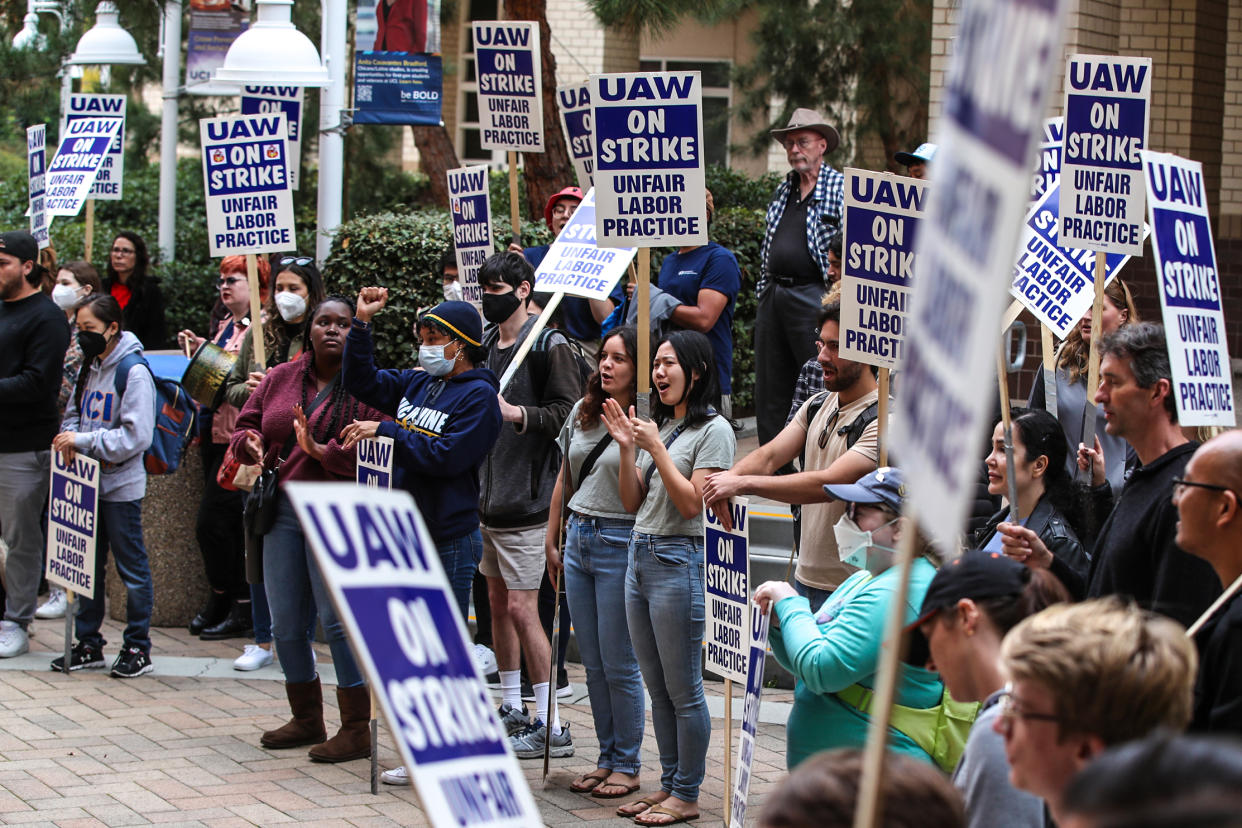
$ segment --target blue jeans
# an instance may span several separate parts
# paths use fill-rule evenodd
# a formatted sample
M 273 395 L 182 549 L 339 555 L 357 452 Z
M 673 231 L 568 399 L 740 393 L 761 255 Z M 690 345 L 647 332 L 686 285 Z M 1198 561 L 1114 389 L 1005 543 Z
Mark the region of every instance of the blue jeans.
M 626 607 L 629 632 L 652 703 L 652 718 L 660 756 L 662 790 L 686 801 L 696 801 L 705 772 L 705 760 L 710 738 L 711 724 L 702 684 L 702 645 L 705 627 L 704 548 L 702 537 L 648 535 L 635 532 L 631 536 L 626 584 Z
M 334 663 L 339 688 L 361 686 L 364 681 L 350 648 L 345 632 L 294 511 L 286 495 L 282 491 L 278 498 L 274 526 L 263 538 L 263 559 L 264 583 L 272 620 L 272 632 L 278 657 L 288 683 L 301 683 L 314 680 L 316 672 L 307 630 L 318 611 Z
M 262 644 L 269 643 L 273 640 L 272 631 L 272 621 L 264 584 L 252 584 L 248 586 L 250 590 L 255 644 Z
M 153 583 L 143 539 L 141 520 L 142 499 L 132 501 L 114 502 L 99 500 L 98 505 L 98 526 L 95 565 L 95 598 L 81 598 L 75 621 L 75 633 L 78 641 L 101 649 L 106 643 L 100 632 L 104 616 L 104 603 L 106 562 L 110 549 L 115 560 L 118 573 L 127 590 L 126 619 L 127 623 L 123 637 L 125 649 L 135 647 L 149 654 L 151 646 L 149 630 L 153 601 Z
M 813 614 L 817 613 L 832 594 L 832 590 L 825 590 L 804 584 L 799 581 L 795 578 L 793 584 L 794 588 L 798 595 L 807 598 L 810 605 L 810 609 Z
M 476 527 L 472 532 L 459 538 L 441 543 L 437 543 L 437 550 L 448 581 L 456 599 L 463 623 L 468 626 L 470 596 L 475 573 L 482 554 L 482 539 L 480 529 Z
M 634 521 L 599 518 L 572 514 L 568 523 L 564 553 L 564 583 L 586 677 L 591 709 L 600 750 L 597 766 L 627 774 L 638 774 L 640 767 L 640 748 L 643 735 L 644 703 L 640 670 L 627 629 L 625 593 L 629 540 Z

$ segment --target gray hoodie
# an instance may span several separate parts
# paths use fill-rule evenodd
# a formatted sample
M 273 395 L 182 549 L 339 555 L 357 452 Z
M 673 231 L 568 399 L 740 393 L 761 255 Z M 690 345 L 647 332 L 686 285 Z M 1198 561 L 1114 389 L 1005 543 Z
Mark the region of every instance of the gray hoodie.
M 104 358 L 94 360 L 84 380 L 80 409 L 75 398 L 70 400 L 60 430 L 76 432 L 75 447 L 77 451 L 101 462 L 100 500 L 112 502 L 140 500 L 145 494 L 146 478 L 143 455 L 153 440 L 155 409 L 155 387 L 149 368 L 136 364 L 130 370 L 123 399 L 117 399 L 115 374 L 117 365 L 126 354 L 143 352 L 141 344 L 135 334 L 125 331 L 112 352 Z

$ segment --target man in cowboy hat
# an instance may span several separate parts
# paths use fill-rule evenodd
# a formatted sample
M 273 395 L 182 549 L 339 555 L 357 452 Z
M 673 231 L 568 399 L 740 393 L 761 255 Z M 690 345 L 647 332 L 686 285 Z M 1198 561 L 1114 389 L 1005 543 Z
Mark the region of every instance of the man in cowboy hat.
M 785 147 L 791 171 L 777 189 L 767 211 L 765 235 L 761 251 L 762 266 L 757 287 L 758 307 L 754 337 L 755 361 L 755 391 L 758 437 L 761 444 L 770 441 L 783 429 L 800 367 L 814 355 L 816 320 L 828 275 L 829 241 L 841 224 L 844 189 L 844 175 L 823 163 L 823 158 L 841 143 L 837 131 L 812 109 L 797 108 L 785 128 L 772 130 L 773 137 Z

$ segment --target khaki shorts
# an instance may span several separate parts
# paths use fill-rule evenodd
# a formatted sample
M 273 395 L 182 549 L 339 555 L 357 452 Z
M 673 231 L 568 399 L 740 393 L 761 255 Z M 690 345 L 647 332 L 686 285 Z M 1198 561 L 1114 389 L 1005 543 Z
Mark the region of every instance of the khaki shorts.
M 547 524 L 532 527 L 505 529 L 482 527 L 483 553 L 478 569 L 485 577 L 502 578 L 509 590 L 539 590 L 546 567 L 544 546 Z

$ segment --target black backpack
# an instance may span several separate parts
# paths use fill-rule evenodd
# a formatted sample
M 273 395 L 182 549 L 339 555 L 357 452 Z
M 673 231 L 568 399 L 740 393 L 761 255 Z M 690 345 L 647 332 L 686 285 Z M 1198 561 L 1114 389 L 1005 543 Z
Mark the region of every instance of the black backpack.
M 852 422 L 837 428 L 837 432 L 845 436 L 847 449 L 853 446 L 861 437 L 869 424 L 878 419 L 878 400 L 861 412 Z M 823 407 L 828 395 L 833 392 L 821 391 L 810 399 L 807 412 L 808 438 L 810 425 Z M 805 442 L 799 455 L 799 464 L 802 471 L 806 471 L 805 464 Z
M 581 387 L 585 390 L 587 380 L 595 369 L 580 343 L 560 330 L 546 327 L 540 331 L 527 359 L 531 367 L 531 376 L 538 397 L 542 398 L 550 372 L 550 364 L 549 351 L 559 342 L 554 338 L 558 335 L 568 344 L 578 370 Z M 482 346 L 490 351 L 500 336 L 497 326 L 490 326 L 484 336 Z

